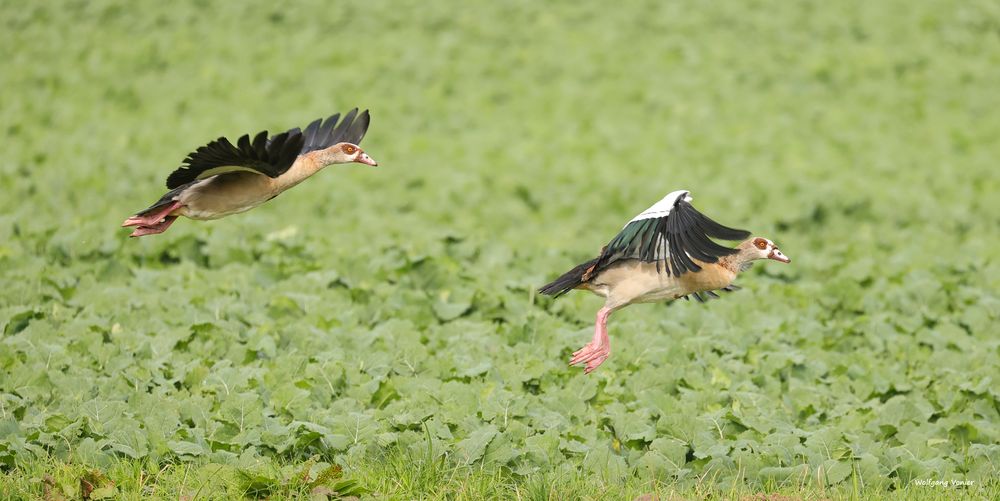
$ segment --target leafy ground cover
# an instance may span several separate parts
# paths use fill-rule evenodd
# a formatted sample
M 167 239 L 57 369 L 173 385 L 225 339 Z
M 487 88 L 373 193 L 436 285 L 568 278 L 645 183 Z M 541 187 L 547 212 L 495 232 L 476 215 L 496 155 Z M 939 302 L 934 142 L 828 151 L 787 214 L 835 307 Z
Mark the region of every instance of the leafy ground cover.
M 455 6 L 450 2 L 300 2 L 286 8 L 263 2 L 137 4 L 69 1 L 0 5 L 0 113 L 4 150 L 0 166 L 0 489 L 8 498 L 73 496 L 86 480 L 90 497 L 333 496 L 335 491 L 392 497 L 686 497 L 995 497 L 1000 451 L 1000 338 L 999 199 L 1000 12 L 994 2 L 754 2 L 741 5 L 655 2 L 616 5 L 518 2 Z M 774 239 L 795 260 L 791 266 L 758 266 L 740 280 L 745 289 L 716 302 L 634 306 L 612 318 L 613 357 L 592 376 L 564 364 L 587 338 L 599 299 L 578 294 L 554 301 L 534 295 L 536 286 L 593 254 L 632 215 L 678 187 L 692 190 L 696 204 L 718 219 Z M 253 212 L 212 223 L 180 221 L 165 235 L 129 241 L 117 224 L 160 194 L 163 178 L 192 148 L 213 137 L 294 126 L 355 105 L 371 108 L 374 122 L 364 145 L 381 167 L 335 167 Z

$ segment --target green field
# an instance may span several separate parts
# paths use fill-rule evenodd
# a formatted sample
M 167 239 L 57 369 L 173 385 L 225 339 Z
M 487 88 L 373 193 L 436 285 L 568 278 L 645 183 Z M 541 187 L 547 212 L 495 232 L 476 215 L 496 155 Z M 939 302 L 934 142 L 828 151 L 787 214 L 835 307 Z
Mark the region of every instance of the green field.
M 26 2 L 0 2 L 0 499 L 80 497 L 132 499 L 310 498 L 352 494 L 389 499 L 632 499 L 649 493 L 664 499 L 996 498 L 1000 491 L 1000 5 L 992 1 L 778 2 L 294 2 Z M 744 289 L 715 301 L 631 306 L 611 318 L 612 357 L 591 376 L 565 363 L 590 337 L 600 298 L 577 292 L 555 301 L 535 294 L 537 287 L 598 252 L 626 221 L 672 190 L 691 189 L 695 206 L 719 221 L 776 240 L 793 264 L 760 263 L 737 281 Z M 373 123 L 362 145 L 381 166 L 336 165 L 252 212 L 212 222 L 180 220 L 165 234 L 130 240 L 120 222 L 162 195 L 164 178 L 193 149 L 216 137 L 286 129 L 355 106 L 371 109 Z

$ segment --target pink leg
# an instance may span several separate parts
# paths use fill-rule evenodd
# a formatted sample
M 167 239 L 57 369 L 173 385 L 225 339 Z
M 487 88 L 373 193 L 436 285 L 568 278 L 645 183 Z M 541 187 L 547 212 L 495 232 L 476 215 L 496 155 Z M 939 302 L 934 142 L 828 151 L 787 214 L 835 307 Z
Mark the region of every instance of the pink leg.
M 168 216 L 161 221 L 153 225 L 147 225 L 139 226 L 128 236 L 133 237 L 140 237 L 142 236 L 161 233 L 167 230 L 172 223 L 177 219 L 177 216 Z
M 586 364 L 585 369 L 585 373 L 589 373 L 593 371 L 603 363 L 610 356 L 610 342 L 607 330 L 607 320 L 612 311 L 609 307 L 602 307 L 597 313 L 595 325 L 595 333 L 591 342 L 573 354 L 570 365 L 582 363 Z
M 151 227 L 159 223 L 172 212 L 183 205 L 178 201 L 155 213 L 143 216 L 134 215 L 123 222 L 122 227 L 135 226 L 149 226 Z

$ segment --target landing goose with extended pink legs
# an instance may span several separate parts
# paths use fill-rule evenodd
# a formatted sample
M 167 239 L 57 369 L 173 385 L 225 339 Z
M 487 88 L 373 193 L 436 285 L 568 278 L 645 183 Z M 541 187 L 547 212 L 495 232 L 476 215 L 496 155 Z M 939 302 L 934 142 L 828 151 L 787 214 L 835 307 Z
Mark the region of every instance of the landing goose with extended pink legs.
M 594 372 L 610 355 L 610 343 L 607 327 L 608 318 L 614 312 L 634 303 L 667 301 L 692 296 L 702 301 L 705 295 L 716 296 L 715 290 L 730 291 L 736 289 L 732 281 L 755 260 L 768 259 L 786 263 L 791 262 L 771 240 L 760 237 L 750 238 L 750 232 L 724 226 L 710 219 L 692 206 L 689 191 L 681 190 L 673 192 L 634 218 L 602 250 L 598 257 L 577 266 L 540 289 L 543 294 L 559 296 L 575 289 L 588 290 L 606 299 L 604 306 L 597 312 L 594 335 L 590 343 L 574 353 L 570 365 L 583 364 L 586 373 Z M 712 238 L 732 241 L 743 240 L 734 249 L 714 242 Z

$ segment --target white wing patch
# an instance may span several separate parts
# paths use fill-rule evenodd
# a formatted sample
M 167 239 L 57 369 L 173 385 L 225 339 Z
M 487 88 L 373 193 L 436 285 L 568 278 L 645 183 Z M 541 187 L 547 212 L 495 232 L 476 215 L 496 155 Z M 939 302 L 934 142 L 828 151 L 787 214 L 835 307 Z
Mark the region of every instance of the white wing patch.
M 629 221 L 629 223 L 641 220 L 655 218 L 659 218 L 668 216 L 679 198 L 683 197 L 683 201 L 690 202 L 694 199 L 689 194 L 689 190 L 678 190 L 670 193 L 662 199 Z

